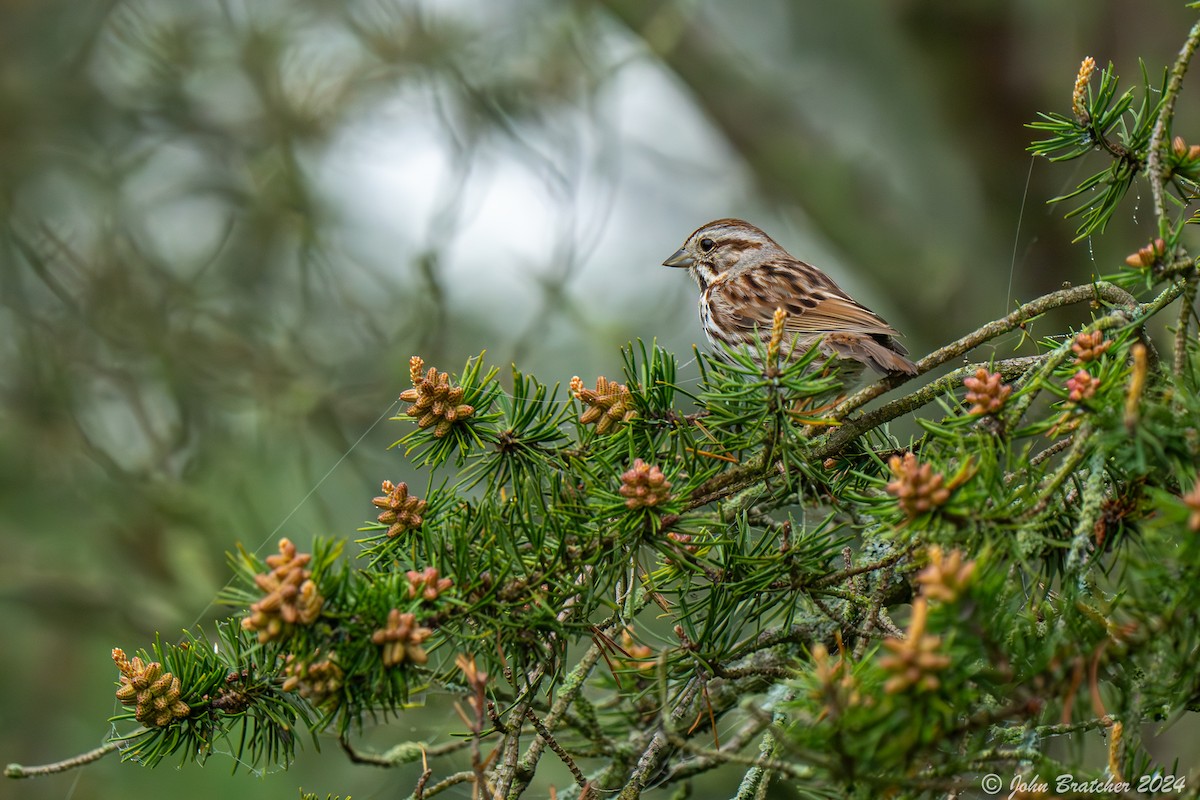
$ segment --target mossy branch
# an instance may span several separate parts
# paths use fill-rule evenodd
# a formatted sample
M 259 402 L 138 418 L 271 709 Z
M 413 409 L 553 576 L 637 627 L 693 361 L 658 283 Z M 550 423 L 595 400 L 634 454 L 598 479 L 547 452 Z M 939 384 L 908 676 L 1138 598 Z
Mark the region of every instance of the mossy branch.
M 1190 30 L 1171 70 L 1159 113 L 1156 119 L 1148 146 L 1147 165 L 1160 237 L 1168 241 L 1175 241 L 1174 226 L 1169 216 L 1166 197 L 1166 185 L 1170 177 L 1170 168 L 1164 164 L 1171 123 L 1175 115 L 1175 108 L 1185 75 L 1200 41 L 1200 20 Z
M 1017 329 L 1027 322 L 1051 310 L 1078 303 L 1104 301 L 1129 311 L 1131 318 L 1141 306 L 1135 298 L 1125 290 L 1107 281 L 1098 281 L 1092 284 L 1060 289 L 1022 305 L 1006 316 L 986 324 L 959 339 L 932 352 L 917 362 L 918 374 L 923 374 L 978 347 L 986 342 Z M 851 412 L 890 390 L 912 379 L 910 376 L 895 375 L 886 377 L 850 396 L 836 407 L 830 415 L 836 419 L 843 419 Z

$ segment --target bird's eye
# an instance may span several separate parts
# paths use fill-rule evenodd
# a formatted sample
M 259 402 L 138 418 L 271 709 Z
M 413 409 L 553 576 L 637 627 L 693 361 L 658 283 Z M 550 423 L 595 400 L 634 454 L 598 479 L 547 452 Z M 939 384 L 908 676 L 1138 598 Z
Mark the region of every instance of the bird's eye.
M 701 250 L 706 253 L 714 249 L 716 245 L 712 239 L 708 238 L 702 238 L 699 243 Z

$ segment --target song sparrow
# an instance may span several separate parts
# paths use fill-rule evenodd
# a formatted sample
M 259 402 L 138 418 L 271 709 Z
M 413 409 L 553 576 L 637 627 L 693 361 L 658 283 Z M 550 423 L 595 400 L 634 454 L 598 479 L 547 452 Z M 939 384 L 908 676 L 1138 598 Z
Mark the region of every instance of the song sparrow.
M 785 331 L 788 340 L 795 338 L 794 356 L 801 356 L 819 339 L 821 353 L 842 359 L 839 375 L 850 382 L 868 365 L 882 373 L 916 374 L 916 367 L 906 356 L 907 350 L 892 338 L 900 334 L 874 313 L 854 300 L 822 271 L 792 256 L 760 229 L 740 219 L 720 219 L 699 227 L 663 265 L 687 269 L 701 290 L 699 309 L 704 331 L 711 344 L 722 343 L 733 348 L 768 339 L 777 307 L 787 312 Z

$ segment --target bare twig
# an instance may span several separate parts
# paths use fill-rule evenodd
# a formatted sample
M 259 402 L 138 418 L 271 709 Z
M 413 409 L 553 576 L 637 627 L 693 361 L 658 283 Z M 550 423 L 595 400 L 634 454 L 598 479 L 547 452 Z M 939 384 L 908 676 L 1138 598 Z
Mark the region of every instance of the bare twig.
M 806 766 L 801 766 L 788 762 L 782 762 L 757 756 L 751 756 L 722 750 L 720 758 L 726 763 L 732 763 L 744 765 L 750 767 L 758 767 L 783 774 L 795 779 L 802 779 L 810 774 L 811 770 Z M 673 735 L 668 743 L 681 750 L 701 756 L 711 756 L 715 751 L 701 747 L 686 739 Z
M 511 719 L 519 720 L 517 724 L 509 725 L 499 749 L 502 755 L 499 763 L 492 777 L 495 788 L 494 795 L 501 798 L 508 797 L 517 776 L 518 757 L 520 744 L 521 726 L 519 722 L 530 710 L 533 698 L 540 684 L 541 668 L 537 670 L 537 679 L 529 682 L 522 698 L 514 708 Z
M 474 781 L 474 774 L 470 771 L 461 771 L 447 777 L 430 787 L 423 789 L 422 795 L 414 794 L 410 796 L 410 800 L 423 800 L 437 795 L 458 784 L 470 782 Z
M 1073 439 L 1073 435 L 1059 440 L 1039 452 L 1030 458 L 1029 463 L 1030 466 L 1036 466 L 1068 448 L 1071 444 Z M 1013 475 L 1006 475 L 1006 481 L 1010 480 Z
M 380 754 L 364 752 L 355 748 L 345 736 L 341 735 L 337 740 L 351 762 L 385 768 L 390 768 L 413 762 L 427 756 L 442 756 L 465 748 L 471 743 L 470 739 L 455 740 L 437 745 L 429 746 L 421 742 L 403 742 Z
M 636 800 L 652 780 L 670 751 L 667 728 L 677 725 L 683 720 L 693 717 L 695 713 L 695 704 L 700 696 L 703 683 L 701 676 L 695 675 L 687 683 L 676 699 L 672 711 L 664 721 L 662 726 L 649 735 L 643 735 L 638 746 L 642 751 L 632 773 L 616 800 Z M 660 664 L 660 676 L 665 693 L 665 679 Z
M 587 780 L 578 766 L 570 756 L 557 741 L 543 722 L 530 710 L 526 714 L 539 736 L 567 767 L 572 774 L 578 786 L 583 787 L 587 785 Z
M 1091 546 L 1096 542 L 1095 526 L 1101 515 L 1105 483 L 1104 454 L 1101 449 L 1091 455 L 1091 461 L 1082 495 L 1081 508 L 1064 565 L 1064 573 L 1069 576 L 1077 575 L 1085 566 Z
M 92 763 L 118 750 L 123 742 L 110 741 L 94 749 L 70 758 L 44 765 L 26 766 L 15 763 L 8 764 L 5 769 L 5 777 L 16 779 L 40 777 L 70 770 Z M 142 729 L 123 738 L 127 739 L 132 738 L 146 729 Z
M 416 800 L 424 800 L 425 794 L 425 789 L 433 773 L 428 764 L 428 760 L 426 754 L 422 753 L 422 772 L 414 789 L 413 796 Z
M 741 751 L 753 737 L 757 735 L 771 723 L 769 715 L 762 714 L 752 717 L 725 742 L 719 750 L 710 751 L 706 754 L 677 763 L 668 770 L 662 781 L 663 784 L 670 784 L 723 765 L 729 761 L 723 756 L 728 753 L 736 753 Z

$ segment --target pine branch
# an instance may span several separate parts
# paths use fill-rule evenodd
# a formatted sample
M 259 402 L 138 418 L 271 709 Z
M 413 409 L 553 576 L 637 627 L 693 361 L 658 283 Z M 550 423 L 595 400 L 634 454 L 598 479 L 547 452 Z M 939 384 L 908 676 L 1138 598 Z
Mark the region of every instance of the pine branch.
M 1200 39 L 1198 23 L 1171 72 L 1162 101 L 1119 92 L 1110 66 L 1093 92 L 1094 61 L 1085 60 L 1072 93 L 1072 115 L 1043 115 L 1036 152 L 1057 159 L 1095 152 L 1113 163 L 1079 187 L 1086 230 L 1099 234 L 1134 180 L 1151 180 L 1164 241 L 1140 247 L 1117 275 L 1036 298 L 919 359 L 919 374 L 955 367 L 892 400 L 867 406 L 909 378 L 890 376 L 847 397 L 824 416 L 811 410 L 836 390 L 837 375 L 813 369 L 815 352 L 764 368 L 764 352 L 699 356 L 699 382 L 678 379 L 673 355 L 641 341 L 626 349 L 624 377 L 570 381 L 570 400 L 514 369 L 510 388 L 477 356 L 455 375 L 412 357 L 398 446 L 431 476 L 424 486 L 385 480 L 361 539 L 361 563 L 343 558 L 343 540 L 318 537 L 308 553 L 286 538 L 268 557 L 242 550 L 230 559 L 235 579 L 221 597 L 238 614 L 218 625 L 218 645 L 190 632 L 129 656 L 116 648 L 118 728 L 140 725 L 97 751 L 47 767 L 9 766 L 10 778 L 70 769 L 115 751 L 152 765 L 172 753 L 199 762 L 233 742 L 239 764 L 289 764 L 300 730 L 335 735 L 351 762 L 383 767 L 422 761 L 412 798 L 432 797 L 468 782 L 475 796 L 527 796 L 550 751 L 572 774 L 564 799 L 611 795 L 626 800 L 726 765 L 742 772 L 737 797 L 762 798 L 771 780 L 803 782 L 826 794 L 907 796 L 965 790 L 984 764 L 1056 767 L 1042 740 L 1106 727 L 1110 776 L 1152 768 L 1137 728 L 1155 716 L 1197 707 L 1193 655 L 1200 646 L 1200 445 L 1192 421 L 1200 417 L 1200 343 L 1190 335 L 1198 277 L 1166 214 L 1165 194 L 1200 174 L 1200 151 L 1166 141 L 1184 71 Z M 430 687 L 461 695 L 462 738 L 434 747 L 406 740 L 379 754 L 358 751 L 349 729 L 405 709 L 411 693 Z M 1095 311 L 1078 330 L 1043 341 L 1038 354 L 960 365 L 971 352 L 1053 310 L 1082 303 Z M 1171 363 L 1160 362 L 1145 325 L 1181 299 Z M 471 764 L 435 782 L 435 759 L 463 750 Z M 900 419 L 917 431 L 905 442 L 889 426 Z

